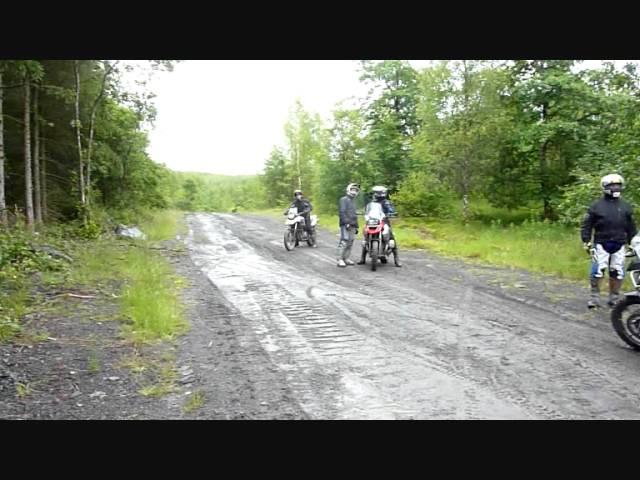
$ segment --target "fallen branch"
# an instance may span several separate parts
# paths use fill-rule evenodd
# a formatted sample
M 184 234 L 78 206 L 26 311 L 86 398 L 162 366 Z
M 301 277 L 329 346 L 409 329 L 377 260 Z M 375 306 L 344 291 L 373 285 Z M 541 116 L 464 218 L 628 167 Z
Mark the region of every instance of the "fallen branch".
M 150 246 L 131 243 L 128 243 L 124 245 L 123 244 L 119 244 L 113 245 L 118 248 L 122 248 L 126 249 L 130 247 L 143 248 L 141 249 L 150 250 L 157 250 L 162 251 L 179 253 L 183 253 L 183 250 L 163 247 L 154 247 Z
M 47 299 L 53 299 L 61 297 L 68 297 L 84 299 L 93 299 L 98 297 L 94 295 L 83 295 L 65 292 L 63 293 L 58 293 L 53 295 L 49 295 L 48 294 Z

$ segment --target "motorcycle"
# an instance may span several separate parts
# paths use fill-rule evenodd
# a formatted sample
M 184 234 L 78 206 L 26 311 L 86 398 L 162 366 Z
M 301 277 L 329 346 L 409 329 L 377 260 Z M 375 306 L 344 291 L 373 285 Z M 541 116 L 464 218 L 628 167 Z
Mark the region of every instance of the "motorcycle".
M 371 258 L 371 270 L 376 272 L 378 260 L 385 265 L 389 256 L 394 253 L 394 262 L 398 265 L 397 254 L 397 246 L 394 240 L 390 239 L 390 230 L 386 220 L 387 218 L 380 203 L 376 202 L 370 202 L 366 207 L 364 214 L 365 224 L 363 231 L 363 246 L 366 252 L 365 259 L 367 255 Z
M 634 290 L 624 294 L 623 298 L 616 303 L 611 312 L 611 321 L 614 329 L 620 338 L 635 350 L 640 350 L 640 246 L 640 242 L 636 242 L 632 241 L 632 248 L 627 251 L 626 256 L 632 258 L 627 268 L 628 273 L 634 288 Z
M 308 235 L 304 228 L 305 220 L 303 216 L 299 215 L 296 207 L 290 207 L 287 212 L 287 217 L 285 224 L 287 227 L 284 236 L 284 245 L 287 251 L 291 251 L 302 242 L 306 241 L 309 246 L 312 247 L 316 245 L 316 227 L 318 223 L 318 217 L 315 215 L 310 215 L 311 231 Z

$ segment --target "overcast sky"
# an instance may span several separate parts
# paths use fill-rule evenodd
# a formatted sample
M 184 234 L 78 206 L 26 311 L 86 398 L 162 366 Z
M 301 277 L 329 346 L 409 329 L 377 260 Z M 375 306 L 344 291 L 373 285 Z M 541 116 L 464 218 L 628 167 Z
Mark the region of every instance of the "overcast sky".
M 157 74 L 150 87 L 157 95 L 155 101 L 158 113 L 154 128 L 150 133 L 149 152 L 152 158 L 174 170 L 203 172 L 233 175 L 259 173 L 274 145 L 284 146 L 284 126 L 290 110 L 298 97 L 307 111 L 317 112 L 327 121 L 339 101 L 351 102 L 366 94 L 366 86 L 359 81 L 358 62 L 342 60 L 275 61 L 271 60 L 191 60 L 178 63 L 173 72 Z M 410 61 L 417 69 L 428 65 L 430 61 Z M 596 66 L 598 61 L 587 61 L 586 66 Z

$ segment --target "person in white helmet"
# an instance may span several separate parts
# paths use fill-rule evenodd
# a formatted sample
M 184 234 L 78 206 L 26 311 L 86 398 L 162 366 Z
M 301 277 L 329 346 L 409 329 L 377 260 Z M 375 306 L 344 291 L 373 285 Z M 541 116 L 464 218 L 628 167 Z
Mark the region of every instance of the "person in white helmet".
M 385 221 L 389 229 L 389 236 L 390 242 L 394 256 L 394 263 L 396 267 L 401 267 L 402 265 L 400 261 L 395 239 L 391 225 L 390 217 L 395 216 L 396 214 L 395 208 L 389 198 L 388 193 L 388 189 L 384 186 L 378 185 L 373 187 L 372 186 L 370 197 L 373 202 L 380 203 L 383 211 L 386 216 Z M 366 263 L 366 241 L 364 238 L 361 253 L 361 257 L 357 264 L 362 265 Z M 387 260 L 386 257 L 381 257 L 381 261 L 385 264 Z
M 350 258 L 352 247 L 358 232 L 358 221 L 356 212 L 355 199 L 360 191 L 360 185 L 356 183 L 350 183 L 346 188 L 346 195 L 339 199 L 339 216 L 340 238 L 338 246 L 338 255 L 337 267 L 344 267 L 355 264 Z
M 630 243 L 637 232 L 631 205 L 620 197 L 624 187 L 624 178 L 616 173 L 603 176 L 600 183 L 603 191 L 603 196 L 591 205 L 582 222 L 581 229 L 581 237 L 585 250 L 592 256 L 592 266 L 590 276 L 590 286 L 591 290 L 588 308 L 595 308 L 600 307 L 600 285 L 607 269 L 609 276 L 609 296 L 608 305 L 613 307 L 619 298 L 620 290 L 624 277 L 625 244 Z

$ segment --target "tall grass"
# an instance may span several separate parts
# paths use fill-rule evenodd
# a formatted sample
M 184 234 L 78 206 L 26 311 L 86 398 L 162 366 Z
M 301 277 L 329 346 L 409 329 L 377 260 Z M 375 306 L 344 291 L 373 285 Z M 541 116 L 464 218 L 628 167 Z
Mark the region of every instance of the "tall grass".
M 85 243 L 76 254 L 74 266 L 66 281 L 72 285 L 84 285 L 108 289 L 115 279 L 123 287 L 117 293 L 121 306 L 121 313 L 130 323 L 125 326 L 125 332 L 136 341 L 142 342 L 155 339 L 170 338 L 185 331 L 187 327 L 179 297 L 179 291 L 184 282 L 174 274 L 172 269 L 165 259 L 155 250 L 148 248 L 152 242 L 174 238 L 177 232 L 184 228 L 181 213 L 174 211 L 160 211 L 154 213 L 139 226 L 148 236 L 147 241 L 135 241 L 134 246 L 127 241 L 116 241 L 109 239 L 101 239 Z
M 422 222 L 413 218 L 397 222 L 395 230 L 399 244 L 409 248 L 425 248 L 447 256 L 471 259 L 488 264 L 526 269 L 531 271 L 555 275 L 561 278 L 578 279 L 582 280 L 586 278 L 589 268 L 589 258 L 581 247 L 579 236 L 576 230 L 568 227 L 542 222 L 524 222 L 519 225 L 512 223 L 505 226 L 498 221 L 491 225 L 475 222 L 465 225 L 455 222 L 432 221 Z
M 20 318 L 26 313 L 27 293 L 26 286 L 21 282 L 10 287 L 0 286 L 0 342 L 6 341 L 12 338 L 21 331 Z
M 178 234 L 184 235 L 186 231 L 186 226 L 183 213 L 177 210 L 161 210 L 150 213 L 140 225 L 140 229 L 146 234 L 149 241 L 160 241 L 173 239 Z
M 142 341 L 158 338 L 170 338 L 185 331 L 187 324 L 183 317 L 183 309 L 178 297 L 179 289 L 183 282 L 174 275 L 166 261 L 157 255 L 145 250 L 133 250 L 126 253 L 125 261 L 121 265 L 121 273 L 124 277 L 125 283 L 120 300 L 123 314 L 134 322 L 126 329 L 135 339 Z

